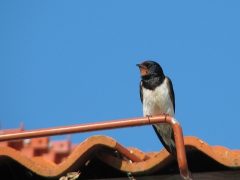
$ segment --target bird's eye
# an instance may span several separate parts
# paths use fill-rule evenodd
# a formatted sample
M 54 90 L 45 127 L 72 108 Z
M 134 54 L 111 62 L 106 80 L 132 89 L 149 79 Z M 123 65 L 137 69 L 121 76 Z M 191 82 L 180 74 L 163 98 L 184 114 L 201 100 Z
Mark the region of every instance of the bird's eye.
M 148 68 L 150 67 L 149 63 L 145 63 L 144 66 Z
M 151 67 L 151 64 L 149 63 L 147 63 L 146 67 L 149 68 Z

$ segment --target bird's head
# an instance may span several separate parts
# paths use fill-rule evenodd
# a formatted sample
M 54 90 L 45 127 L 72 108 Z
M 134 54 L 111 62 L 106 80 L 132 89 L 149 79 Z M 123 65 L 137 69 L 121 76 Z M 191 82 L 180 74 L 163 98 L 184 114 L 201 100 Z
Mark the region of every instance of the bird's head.
M 140 64 L 137 64 L 138 68 L 139 66 L 141 77 L 143 78 L 158 77 L 163 77 L 164 75 L 163 71 L 161 67 L 157 62 L 153 61 L 145 61 Z

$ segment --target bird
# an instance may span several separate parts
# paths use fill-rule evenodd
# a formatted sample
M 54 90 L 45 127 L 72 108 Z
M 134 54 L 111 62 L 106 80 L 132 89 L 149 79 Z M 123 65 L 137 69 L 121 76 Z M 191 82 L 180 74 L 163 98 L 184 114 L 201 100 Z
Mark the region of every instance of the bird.
M 165 76 L 162 67 L 155 61 L 148 60 L 141 63 L 142 64 L 137 64 L 140 70 L 141 79 L 140 84 L 140 98 L 143 105 L 143 115 L 146 117 L 163 114 L 168 115 L 174 117 L 175 113 L 175 98 L 172 81 L 169 77 Z M 176 158 L 177 154 L 176 153 L 176 146 L 174 138 L 174 133 L 172 128 L 170 124 L 164 123 L 160 123 L 156 124 L 152 124 L 153 128 L 162 144 L 169 153 Z

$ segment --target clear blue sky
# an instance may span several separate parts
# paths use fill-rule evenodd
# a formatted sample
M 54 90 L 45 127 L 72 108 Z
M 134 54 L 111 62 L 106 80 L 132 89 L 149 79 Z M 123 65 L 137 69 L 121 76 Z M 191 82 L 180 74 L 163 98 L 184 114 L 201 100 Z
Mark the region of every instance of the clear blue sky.
M 8 1 L 0 1 L 0 116 L 3 129 L 18 128 L 23 121 L 26 130 L 103 121 L 142 116 L 142 106 L 139 96 L 139 88 L 140 74 L 136 64 L 146 60 L 153 60 L 161 64 L 166 75 L 172 79 L 176 98 L 176 117 L 181 123 L 184 134 L 198 137 L 212 145 L 220 145 L 233 149 L 240 149 L 239 139 L 240 129 L 239 111 L 240 107 L 240 87 L 239 83 L 240 71 L 240 1 L 234 1 L 177 1 L 86 1 Z M 100 134 L 110 136 L 125 146 L 138 148 L 146 152 L 161 150 L 162 146 L 151 126 L 145 126 L 72 135 L 72 143 L 79 143 L 90 136 Z M 54 139 L 65 139 L 65 136 L 51 138 Z

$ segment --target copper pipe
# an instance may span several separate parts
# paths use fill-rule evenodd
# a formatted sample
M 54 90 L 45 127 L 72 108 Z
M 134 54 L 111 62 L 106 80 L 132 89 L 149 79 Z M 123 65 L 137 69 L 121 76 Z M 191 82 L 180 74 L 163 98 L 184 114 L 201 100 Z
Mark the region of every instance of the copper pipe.
M 178 121 L 174 118 L 169 116 L 166 116 L 166 122 L 172 126 L 174 132 L 174 136 L 176 145 L 177 153 L 177 157 L 180 173 L 184 179 L 192 180 L 193 178 L 190 171 L 189 172 L 188 167 L 186 155 L 184 143 L 182 130 L 181 126 Z
M 182 176 L 186 179 L 192 179 L 191 174 L 188 168 L 186 157 L 182 131 L 181 127 L 177 120 L 169 116 L 159 115 L 160 116 L 144 117 L 127 119 L 119 120 L 107 121 L 94 123 L 90 123 L 78 125 L 66 126 L 36 130 L 30 130 L 13 134 L 4 134 L 0 135 L 0 142 L 5 141 L 24 139 L 40 137 L 49 136 L 68 134 L 95 131 L 108 129 L 112 129 L 128 127 L 148 125 L 159 123 L 169 123 L 172 127 L 174 132 L 177 151 L 177 157 L 180 171 Z M 133 158 L 133 161 L 138 161 L 137 159 Z

